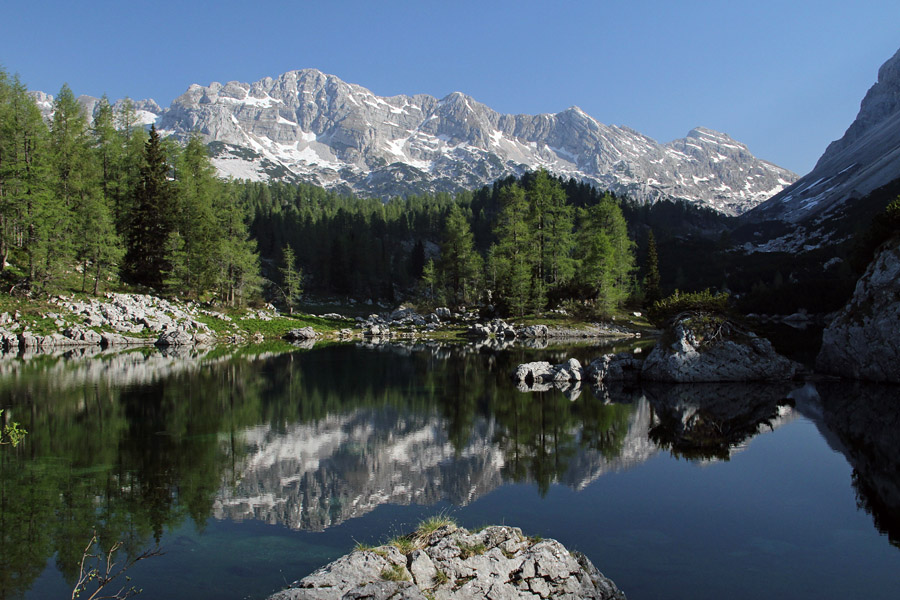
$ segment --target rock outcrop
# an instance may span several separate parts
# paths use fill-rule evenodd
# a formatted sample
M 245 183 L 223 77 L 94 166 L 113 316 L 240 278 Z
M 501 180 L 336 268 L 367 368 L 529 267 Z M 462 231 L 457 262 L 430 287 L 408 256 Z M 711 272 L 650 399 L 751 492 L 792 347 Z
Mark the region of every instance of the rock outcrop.
M 900 382 L 900 272 L 900 239 L 894 239 L 881 247 L 875 258 L 857 284 L 851 299 L 823 333 L 822 347 L 816 361 L 816 368 L 820 371 L 849 378 L 883 382 Z
M 446 525 L 429 534 L 418 533 L 408 537 L 409 545 L 406 555 L 392 544 L 368 550 L 357 550 L 318 570 L 285 590 L 270 596 L 269 600 L 317 600 L 366 599 L 423 600 L 433 598 L 437 600 L 543 598 L 565 599 L 624 600 L 626 596 L 583 555 L 570 552 L 555 540 L 536 541 L 525 537 L 519 528 L 504 526 L 488 527 L 476 533 L 451 525 Z
M 792 379 L 800 365 L 776 353 L 771 343 L 725 318 L 703 313 L 684 313 L 675 319 L 644 362 L 641 372 L 642 379 L 683 383 L 693 382 L 772 381 Z

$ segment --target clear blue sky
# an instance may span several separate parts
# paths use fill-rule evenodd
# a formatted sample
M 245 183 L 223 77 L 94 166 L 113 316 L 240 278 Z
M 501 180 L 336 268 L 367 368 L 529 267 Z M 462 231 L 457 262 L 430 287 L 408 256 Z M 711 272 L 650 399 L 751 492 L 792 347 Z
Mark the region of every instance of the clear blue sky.
M 575 104 L 603 123 L 625 125 L 663 142 L 682 136 L 697 125 L 722 131 L 747 144 L 755 155 L 803 174 L 809 170 L 830 141 L 841 136 L 856 115 L 861 98 L 876 79 L 878 67 L 900 48 L 900 1 L 760 0 L 750 1 L 601 0 L 577 2 L 493 1 L 267 1 L 171 2 L 6 0 L 0 7 L 0 66 L 20 75 L 29 88 L 54 93 L 67 81 L 76 94 L 155 99 L 165 107 L 191 84 L 234 80 L 250 82 L 294 69 L 314 67 L 383 95 L 426 93 L 439 97 L 459 90 L 503 113 L 557 112 Z

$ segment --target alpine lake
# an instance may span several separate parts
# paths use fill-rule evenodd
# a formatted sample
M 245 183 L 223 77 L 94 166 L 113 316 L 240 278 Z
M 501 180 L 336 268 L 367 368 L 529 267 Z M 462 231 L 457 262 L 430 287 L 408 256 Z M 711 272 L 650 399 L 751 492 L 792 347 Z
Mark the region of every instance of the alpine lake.
M 0 408 L 29 432 L 21 445 L 0 447 L 0 600 L 70 598 L 85 548 L 95 531 L 102 550 L 121 540 L 120 562 L 158 546 L 164 553 L 134 564 L 121 584 L 144 589 L 139 599 L 261 599 L 353 549 L 356 543 L 376 545 L 413 530 L 422 519 L 442 513 L 468 528 L 504 523 L 583 552 L 632 599 L 897 598 L 900 591 L 900 387 L 848 382 L 611 386 L 520 392 L 509 377 L 518 364 L 535 360 L 587 362 L 609 351 L 649 352 L 652 339 L 607 345 L 596 341 L 567 345 L 399 343 L 353 343 L 166 351 L 148 348 L 114 352 L 78 349 L 46 354 L 8 354 L 0 357 Z

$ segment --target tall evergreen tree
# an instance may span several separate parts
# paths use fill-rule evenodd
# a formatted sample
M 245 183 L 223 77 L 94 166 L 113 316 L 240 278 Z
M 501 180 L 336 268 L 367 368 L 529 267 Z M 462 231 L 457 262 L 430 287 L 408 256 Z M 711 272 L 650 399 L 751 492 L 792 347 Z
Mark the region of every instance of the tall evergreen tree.
M 489 268 L 497 274 L 494 278 L 496 284 L 497 300 L 505 305 L 514 314 L 523 315 L 531 303 L 532 295 L 532 272 L 537 259 L 537 248 L 534 242 L 534 236 L 528 222 L 529 206 L 524 190 L 518 185 L 514 183 L 502 188 L 499 193 L 500 209 L 496 229 L 498 241 L 490 253 L 491 263 Z
M 231 186 L 225 186 L 215 199 L 214 212 L 216 216 L 218 241 L 215 262 L 218 266 L 215 284 L 221 301 L 232 306 L 243 304 L 248 297 L 258 291 L 260 286 L 259 259 L 256 250 L 256 241 L 249 239 L 243 213 Z
M 123 275 L 130 282 L 156 288 L 162 288 L 165 273 L 170 271 L 171 265 L 167 250 L 169 249 L 169 237 L 175 229 L 175 196 L 173 187 L 169 180 L 170 165 L 167 160 L 156 127 L 152 126 L 145 146 L 143 160 L 140 170 L 140 179 L 134 193 L 133 204 L 127 228 L 127 247 L 123 268 Z
M 176 171 L 177 210 L 174 222 L 175 230 L 169 243 L 175 253 L 172 259 L 172 276 L 168 282 L 176 288 L 198 299 L 208 290 L 213 287 L 217 265 L 215 264 L 216 226 L 212 200 L 221 190 L 222 184 L 216 178 L 214 170 L 209 160 L 206 148 L 198 136 L 192 135 L 183 151 L 178 155 Z
M 282 277 L 282 292 L 289 314 L 293 314 L 293 310 L 299 303 L 302 292 L 302 271 L 296 267 L 296 257 L 293 249 L 290 245 L 286 245 L 283 249 L 282 253 L 283 255 L 282 266 L 280 270 Z
M 451 207 L 446 221 L 444 242 L 441 248 L 440 268 L 447 286 L 450 300 L 456 305 L 466 304 L 476 299 L 479 280 L 482 267 L 482 260 L 474 248 L 474 240 L 469 223 L 458 204 L 453 203 Z
M 47 241 L 45 214 L 51 201 L 48 140 L 49 134 L 39 109 L 17 76 L 10 80 L 5 76 L 6 85 L 1 86 L 5 97 L 0 117 L 0 269 L 4 268 L 7 260 L 14 251 L 21 251 L 28 284 L 34 285 L 39 277 L 40 259 L 44 255 L 44 245 Z
M 545 286 L 554 287 L 565 283 L 574 275 L 574 263 L 571 254 L 574 245 L 573 228 L 574 209 L 568 204 L 565 192 L 557 180 L 553 179 L 546 170 L 541 169 L 536 175 L 526 194 L 531 206 L 531 220 L 539 259 L 536 263 L 536 277 L 541 288 Z
M 599 313 L 609 314 L 628 297 L 630 289 L 630 276 L 634 266 L 633 243 L 628 236 L 626 223 L 620 207 L 610 196 L 605 196 L 600 202 L 585 211 L 579 236 L 580 279 L 586 281 Z

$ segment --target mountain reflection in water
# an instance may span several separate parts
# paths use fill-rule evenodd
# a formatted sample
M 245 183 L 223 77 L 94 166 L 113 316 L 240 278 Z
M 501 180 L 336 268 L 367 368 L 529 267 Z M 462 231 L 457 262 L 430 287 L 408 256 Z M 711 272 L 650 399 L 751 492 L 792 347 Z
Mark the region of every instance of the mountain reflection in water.
M 614 349 L 431 344 L 336 345 L 286 352 L 283 346 L 259 353 L 230 350 L 163 352 L 147 348 L 114 353 L 85 350 L 0 357 L 0 408 L 29 431 L 25 445 L 0 450 L 0 598 L 15 598 L 33 585 L 51 558 L 66 581 L 73 581 L 83 545 L 95 528 L 104 542 L 123 540 L 129 553 L 137 553 L 188 521 L 202 530 L 210 517 L 237 522 L 256 520 L 297 530 L 322 531 L 389 505 L 467 505 L 510 482 L 531 483 L 544 496 L 554 483 L 582 491 L 607 473 L 626 471 L 662 453 L 694 461 L 726 461 L 756 437 L 789 422 L 798 412 L 812 421 L 851 464 L 858 503 L 896 546 L 900 537 L 900 459 L 897 452 L 900 429 L 900 395 L 895 387 L 832 383 L 792 390 L 792 386 L 731 384 L 616 386 L 522 393 L 508 378 L 516 364 L 540 359 L 558 363 L 573 355 L 584 362 Z

